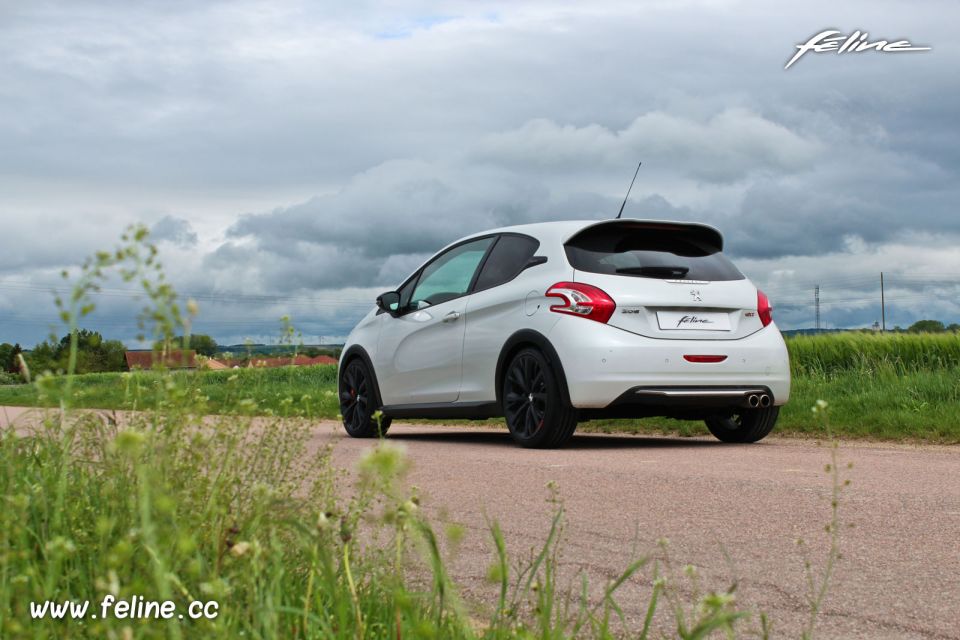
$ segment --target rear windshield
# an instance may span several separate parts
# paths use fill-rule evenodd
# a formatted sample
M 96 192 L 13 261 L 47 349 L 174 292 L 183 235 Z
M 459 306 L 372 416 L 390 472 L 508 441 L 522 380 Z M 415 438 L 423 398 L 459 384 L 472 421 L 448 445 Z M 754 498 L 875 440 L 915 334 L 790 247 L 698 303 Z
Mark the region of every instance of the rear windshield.
M 717 248 L 698 238 L 675 229 L 670 230 L 607 225 L 589 229 L 570 240 L 565 246 L 566 254 L 571 265 L 578 270 L 595 273 L 676 280 L 727 281 L 744 279 L 743 275 Z

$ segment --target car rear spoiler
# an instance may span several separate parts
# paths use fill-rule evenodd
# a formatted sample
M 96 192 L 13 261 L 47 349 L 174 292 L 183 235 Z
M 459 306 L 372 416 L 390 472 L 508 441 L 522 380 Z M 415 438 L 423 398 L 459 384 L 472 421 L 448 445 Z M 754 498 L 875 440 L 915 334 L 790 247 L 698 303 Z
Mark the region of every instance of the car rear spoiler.
M 581 228 L 563 242 L 567 243 L 585 233 L 595 231 L 600 228 L 611 229 L 621 228 L 625 230 L 643 230 L 676 231 L 707 245 L 719 252 L 723 250 L 723 237 L 719 230 L 707 224 L 670 221 L 627 219 L 616 219 L 603 221 Z

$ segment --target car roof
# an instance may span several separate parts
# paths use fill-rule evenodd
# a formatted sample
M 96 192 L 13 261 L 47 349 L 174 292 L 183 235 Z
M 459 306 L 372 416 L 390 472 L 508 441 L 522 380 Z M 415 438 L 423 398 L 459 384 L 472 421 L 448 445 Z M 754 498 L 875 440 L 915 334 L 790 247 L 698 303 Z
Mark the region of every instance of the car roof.
M 528 235 L 543 241 L 557 241 L 564 243 L 574 236 L 588 228 L 610 224 L 636 224 L 654 227 L 663 225 L 678 228 L 688 228 L 692 230 L 697 230 L 710 236 L 718 250 L 722 250 L 723 242 L 722 234 L 714 227 L 701 223 L 668 220 L 621 218 L 622 219 L 590 220 L 573 220 L 555 221 L 509 226 L 482 231 L 460 239 L 455 244 L 474 237 L 478 237 L 498 233 L 516 233 Z
M 588 228 L 611 224 L 636 224 L 653 227 L 686 228 L 700 232 L 718 251 L 722 250 L 723 242 L 722 234 L 715 228 L 707 224 L 667 220 L 620 218 L 621 219 L 589 220 L 572 220 L 554 221 L 507 226 L 478 232 L 457 239 L 437 251 L 414 271 L 412 275 L 416 273 L 437 256 L 450 248 L 475 238 L 505 233 L 516 233 L 534 237 L 543 244 L 562 245 L 574 236 Z M 409 278 L 401 282 L 406 282 Z

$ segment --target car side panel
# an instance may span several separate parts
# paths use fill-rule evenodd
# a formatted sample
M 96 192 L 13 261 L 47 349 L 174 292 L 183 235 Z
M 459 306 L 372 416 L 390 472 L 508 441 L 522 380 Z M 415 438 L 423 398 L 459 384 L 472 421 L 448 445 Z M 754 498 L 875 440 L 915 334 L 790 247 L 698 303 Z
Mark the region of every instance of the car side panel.
M 349 353 L 349 348 L 353 345 L 359 345 L 372 359 L 376 354 L 382 319 L 385 314 L 378 314 L 375 307 L 361 319 L 347 337 L 340 358 L 339 366 L 344 365 L 344 359 Z
M 467 301 L 466 296 L 396 317 L 385 313 L 376 355 L 372 355 L 380 387 L 381 397 L 385 405 L 447 402 L 456 402 L 459 393 L 465 323 L 463 317 Z M 459 314 L 458 319 L 445 321 L 447 314 Z
M 532 329 L 546 335 L 559 318 L 558 314 L 549 313 L 548 306 L 553 300 L 544 297 L 545 290 L 554 283 L 572 277 L 572 268 L 548 262 L 544 265 L 530 268 L 506 284 L 473 294 L 468 298 L 466 316 L 466 330 L 463 348 L 463 371 L 459 400 L 465 402 L 496 400 L 495 376 L 496 365 L 502 349 L 509 337 L 520 329 Z

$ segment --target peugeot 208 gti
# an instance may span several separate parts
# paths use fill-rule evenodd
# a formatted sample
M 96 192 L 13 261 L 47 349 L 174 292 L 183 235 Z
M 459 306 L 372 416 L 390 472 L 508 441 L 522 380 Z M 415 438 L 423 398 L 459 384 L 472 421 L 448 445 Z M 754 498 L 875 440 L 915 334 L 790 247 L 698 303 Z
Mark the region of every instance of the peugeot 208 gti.
M 722 254 L 723 238 L 717 230 L 704 224 L 619 219 L 604 221 L 564 221 L 508 227 L 472 235 L 443 248 L 394 290 L 383 294 L 347 338 L 339 365 L 339 397 L 344 426 L 352 437 L 382 436 L 394 418 L 485 418 L 503 416 L 516 443 L 529 447 L 558 447 L 569 439 L 579 420 L 656 416 L 705 421 L 711 433 L 724 442 L 754 442 L 769 434 L 791 389 L 787 348 L 772 318 L 770 301 Z

